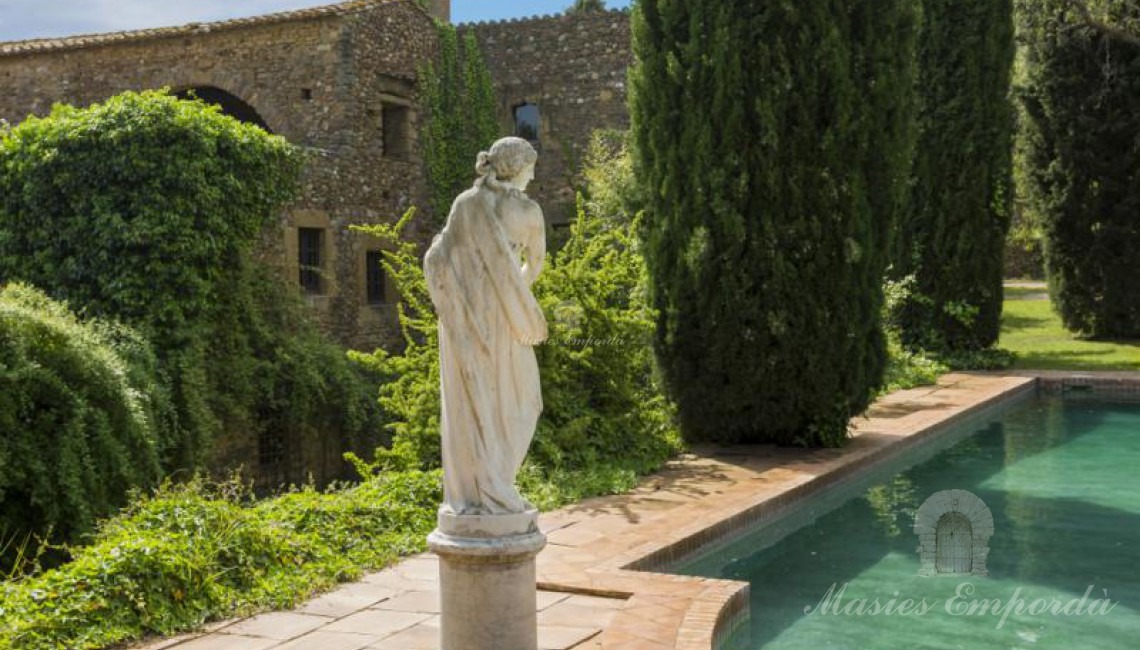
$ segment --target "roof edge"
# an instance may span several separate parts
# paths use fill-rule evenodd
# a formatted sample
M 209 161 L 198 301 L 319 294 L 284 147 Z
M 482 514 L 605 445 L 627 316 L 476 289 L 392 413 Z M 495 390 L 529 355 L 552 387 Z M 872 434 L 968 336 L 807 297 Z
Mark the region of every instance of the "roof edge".
M 348 0 L 343 2 L 255 16 L 208 22 L 194 22 L 173 26 L 77 35 L 55 38 L 41 38 L 16 41 L 0 42 L 0 57 L 79 49 L 114 44 L 139 42 L 181 36 L 195 35 L 335 16 L 359 13 L 376 7 L 407 2 L 419 8 L 419 3 L 412 0 Z

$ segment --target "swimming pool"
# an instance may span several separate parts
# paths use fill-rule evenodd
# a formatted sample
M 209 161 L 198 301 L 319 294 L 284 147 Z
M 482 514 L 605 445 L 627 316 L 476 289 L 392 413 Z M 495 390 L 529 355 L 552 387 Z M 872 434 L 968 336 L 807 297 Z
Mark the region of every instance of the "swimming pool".
M 1056 648 L 1133 649 L 1140 643 L 1140 401 L 1050 397 L 1028 399 L 941 437 L 943 450 L 928 446 L 860 480 L 810 500 L 773 525 L 767 525 L 673 568 L 674 572 L 750 582 L 750 619 L 726 644 L 733 650 L 960 648 L 971 650 Z M 944 490 L 964 490 L 979 497 L 992 514 L 993 532 L 984 561 L 988 575 L 948 574 L 940 558 L 938 576 L 920 577 L 919 537 L 914 532 L 915 514 L 929 496 Z

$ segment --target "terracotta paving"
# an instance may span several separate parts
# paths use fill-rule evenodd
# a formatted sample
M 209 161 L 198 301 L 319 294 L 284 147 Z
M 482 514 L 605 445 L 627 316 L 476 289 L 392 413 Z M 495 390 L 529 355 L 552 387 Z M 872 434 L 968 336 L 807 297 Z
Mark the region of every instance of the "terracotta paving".
M 937 385 L 895 393 L 878 400 L 865 417 L 852 420 L 852 438 L 842 450 L 787 449 L 770 446 L 700 447 L 644 481 L 630 494 L 588 500 L 544 515 L 540 522 L 549 542 L 538 558 L 539 649 L 543 650 L 709 650 L 738 613 L 747 610 L 747 583 L 655 573 L 650 571 L 690 553 L 708 541 L 771 517 L 797 500 L 837 482 L 857 470 L 888 458 L 971 412 L 1014 392 L 1034 390 L 1035 377 L 963 373 L 942 376 Z M 290 612 L 273 612 L 212 625 L 204 632 L 135 646 L 144 650 L 438 650 L 439 625 L 438 569 L 435 557 L 424 553 L 316 598 Z

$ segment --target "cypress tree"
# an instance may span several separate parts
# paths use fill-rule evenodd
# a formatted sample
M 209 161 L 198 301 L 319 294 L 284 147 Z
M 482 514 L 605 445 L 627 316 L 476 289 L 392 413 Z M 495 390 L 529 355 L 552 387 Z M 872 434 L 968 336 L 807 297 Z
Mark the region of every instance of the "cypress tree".
M 899 275 L 914 274 L 913 295 L 903 302 L 898 317 L 903 343 L 936 349 L 967 350 L 990 347 L 998 338 L 1002 301 L 1003 251 L 1011 210 L 1013 113 L 1009 93 L 1014 50 L 1012 0 L 926 0 L 918 47 L 920 108 L 918 145 L 915 157 L 912 205 L 900 229 L 900 255 L 894 266 Z
M 863 410 L 881 379 L 885 358 L 880 313 L 889 234 L 905 197 L 906 170 L 911 155 L 915 8 L 904 0 L 810 0 L 794 3 L 732 3 L 698 0 L 683 3 L 644 0 L 634 10 L 635 65 L 630 75 L 636 173 L 646 195 L 645 246 L 653 303 L 659 313 L 655 345 L 668 389 L 678 404 L 682 428 L 688 438 L 835 446 L 845 439 L 849 417 Z
M 1140 4 L 1123 0 L 1105 0 L 1094 7 L 1123 29 L 1117 30 L 1091 24 L 1073 3 L 1063 0 L 1021 0 L 1019 21 L 1026 48 L 1025 86 L 1020 93 L 1026 118 L 1019 137 L 1024 156 L 1023 183 L 1027 199 L 1043 225 L 1047 274 L 1054 303 L 1068 329 L 1095 337 L 1140 337 L 1140 219 L 1140 116 L 1140 45 L 1133 36 L 1140 21 Z

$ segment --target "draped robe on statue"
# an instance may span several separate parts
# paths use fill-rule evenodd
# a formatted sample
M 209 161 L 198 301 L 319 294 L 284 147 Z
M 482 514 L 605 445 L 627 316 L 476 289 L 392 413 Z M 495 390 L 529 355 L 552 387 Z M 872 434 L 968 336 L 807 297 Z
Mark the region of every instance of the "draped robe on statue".
M 528 285 L 515 250 L 527 244 L 513 224 L 542 215 L 538 205 L 518 192 L 500 193 L 476 186 L 456 198 L 444 230 L 435 239 L 424 260 L 425 278 L 438 315 L 442 406 L 441 437 L 445 507 L 457 514 L 500 514 L 522 512 L 531 507 L 517 492 L 513 482 L 527 451 L 543 406 L 534 346 L 547 336 L 546 320 Z

